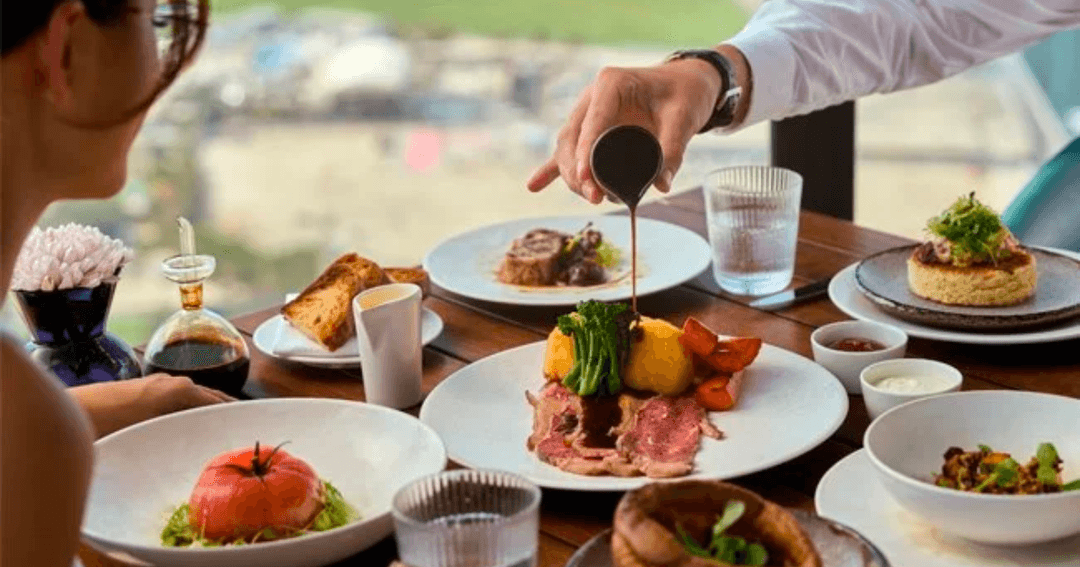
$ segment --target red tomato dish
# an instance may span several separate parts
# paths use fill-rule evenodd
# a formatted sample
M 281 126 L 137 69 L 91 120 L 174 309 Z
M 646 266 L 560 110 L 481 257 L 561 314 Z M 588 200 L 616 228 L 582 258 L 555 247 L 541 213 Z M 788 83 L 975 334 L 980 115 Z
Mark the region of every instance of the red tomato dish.
M 303 461 L 277 448 L 267 451 L 257 444 L 253 447 L 240 449 L 221 454 L 208 463 L 201 474 L 189 499 L 189 520 L 195 530 L 210 540 L 250 540 L 268 529 L 278 537 L 291 535 L 307 527 L 323 508 L 325 499 L 323 484 L 313 469 Z

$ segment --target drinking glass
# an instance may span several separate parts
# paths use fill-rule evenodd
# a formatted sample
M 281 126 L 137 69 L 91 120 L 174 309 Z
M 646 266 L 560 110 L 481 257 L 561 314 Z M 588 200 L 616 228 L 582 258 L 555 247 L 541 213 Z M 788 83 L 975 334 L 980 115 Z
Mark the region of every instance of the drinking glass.
M 401 561 L 410 567 L 535 567 L 538 546 L 540 489 L 528 480 L 512 473 L 482 470 L 452 470 L 421 478 L 403 487 L 393 498 L 392 507 L 396 539 Z
M 779 291 L 787 287 L 793 276 L 800 204 L 803 181 L 799 173 L 779 167 L 745 165 L 721 168 L 710 173 L 705 178 L 704 190 L 709 241 L 712 249 L 714 278 L 722 289 L 733 294 L 760 296 Z

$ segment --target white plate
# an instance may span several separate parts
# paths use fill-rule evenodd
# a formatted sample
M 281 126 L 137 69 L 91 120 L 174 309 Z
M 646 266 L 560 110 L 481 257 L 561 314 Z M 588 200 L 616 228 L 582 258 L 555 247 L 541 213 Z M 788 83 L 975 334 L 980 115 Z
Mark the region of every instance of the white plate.
M 496 278 L 498 266 L 513 240 L 536 228 L 547 228 L 575 234 L 589 223 L 622 252 L 622 263 L 611 272 L 615 274 L 629 274 L 631 259 L 630 221 L 627 216 L 605 216 L 555 217 L 520 219 L 484 227 L 454 236 L 435 246 L 424 259 L 423 266 L 428 272 L 433 283 L 456 294 L 476 299 L 501 303 L 527 305 L 572 305 L 587 299 L 618 301 L 630 298 L 632 294 L 630 277 L 616 277 L 612 283 L 586 287 L 529 288 L 501 283 Z M 711 259 L 710 247 L 702 237 L 683 227 L 647 218 L 637 218 L 638 270 L 638 295 L 645 295 L 674 287 L 694 278 L 709 266 Z
M 159 567 L 248 567 L 259 564 L 280 567 L 312 567 L 329 564 L 357 553 L 392 534 L 391 499 L 395 491 L 410 480 L 442 470 L 447 462 L 444 446 L 434 431 L 406 413 L 354 401 L 307 398 L 290 398 L 236 402 L 198 408 L 147 420 L 96 441 L 94 474 L 82 529 L 83 537 L 102 549 L 126 553 Z M 310 464 L 323 480 L 330 481 L 361 514 L 361 519 L 340 528 L 300 537 L 252 545 L 211 548 L 167 548 L 160 544 L 160 533 L 173 509 L 186 501 L 205 463 L 222 452 L 251 445 L 257 440 L 267 447 L 290 441 L 283 449 Z
M 651 481 L 644 477 L 585 476 L 568 473 L 544 463 L 525 446 L 531 432 L 533 413 L 524 391 L 537 392 L 544 384 L 541 372 L 546 342 L 541 341 L 492 355 L 458 371 L 437 386 L 423 404 L 419 418 L 441 435 L 451 459 L 469 467 L 502 469 L 520 474 L 544 487 L 572 490 L 619 491 L 637 488 Z M 724 433 L 724 440 L 702 438 L 693 474 L 685 478 L 729 479 L 762 470 L 794 458 L 817 446 L 837 430 L 848 412 L 848 398 L 841 383 L 827 370 L 802 356 L 765 344 L 754 363 L 745 370 L 744 390 L 734 410 L 710 413 L 710 420 Z
M 886 313 L 880 309 L 858 289 L 854 274 L 858 263 L 854 263 L 836 274 L 831 281 L 828 290 L 829 297 L 838 308 L 852 318 L 890 324 L 900 328 L 911 336 L 935 340 L 971 344 L 1031 344 L 1066 340 L 1080 337 L 1080 318 L 1056 326 L 1030 331 L 1005 333 L 969 332 L 925 326 L 900 319 Z M 1080 261 L 1080 254 L 1064 250 L 1047 248 L 1049 250 Z
M 941 533 L 896 503 L 878 480 L 865 450 L 859 450 L 841 460 L 824 475 L 816 490 L 815 503 L 818 513 L 856 529 L 879 548 L 893 566 L 946 567 L 1074 567 L 1080 566 L 1080 536 L 1046 544 L 1023 546 L 995 546 L 981 545 Z
M 283 360 L 313 366 L 332 368 L 357 367 L 361 363 L 356 339 L 352 338 L 333 356 L 314 357 L 308 356 L 281 356 L 274 353 L 273 346 L 279 328 L 284 327 L 284 332 L 302 335 L 287 323 L 281 315 L 277 315 L 261 323 L 252 335 L 253 341 L 258 350 L 269 356 Z M 441 334 L 444 324 L 440 316 L 425 306 L 422 310 L 421 331 L 423 345 L 427 345 Z

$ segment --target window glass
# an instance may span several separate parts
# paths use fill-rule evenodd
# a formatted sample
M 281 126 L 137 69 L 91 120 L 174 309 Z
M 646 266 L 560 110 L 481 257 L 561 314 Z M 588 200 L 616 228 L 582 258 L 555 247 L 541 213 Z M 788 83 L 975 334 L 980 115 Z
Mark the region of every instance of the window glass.
M 557 182 L 548 190 L 535 195 L 524 189 L 527 178 L 549 156 L 557 132 L 583 87 L 606 65 L 650 65 L 678 48 L 709 46 L 740 29 L 749 16 L 734 0 L 664 2 L 611 0 L 478 0 L 428 3 L 373 0 L 326 2 L 291 0 L 270 6 L 241 0 L 216 0 L 208 39 L 196 62 L 153 108 L 130 156 L 128 187 L 110 201 L 60 203 L 50 208 L 39 224 L 44 227 L 73 221 L 93 225 L 133 246 L 137 259 L 123 270 L 108 327 L 134 346 L 144 343 L 156 327 L 179 306 L 179 291 L 159 273 L 160 261 L 178 252 L 177 216 L 186 216 L 196 227 L 198 251 L 217 257 L 217 270 L 206 285 L 206 305 L 228 316 L 278 305 L 286 293 L 299 291 L 339 254 L 353 250 L 386 266 L 418 265 L 427 250 L 454 233 L 513 218 L 613 210 L 612 203 L 593 208 Z M 733 136 L 700 136 L 692 145 L 676 187 L 693 187 L 709 168 L 728 163 L 767 160 L 767 130 L 764 126 Z M 9 305 L 5 316 L 16 332 L 25 332 Z

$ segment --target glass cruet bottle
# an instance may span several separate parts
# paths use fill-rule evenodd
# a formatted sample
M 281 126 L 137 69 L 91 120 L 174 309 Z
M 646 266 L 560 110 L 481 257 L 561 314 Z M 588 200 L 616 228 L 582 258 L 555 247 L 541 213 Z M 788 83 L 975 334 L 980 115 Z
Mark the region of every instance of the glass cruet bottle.
M 158 372 L 187 376 L 196 383 L 223 391 L 235 397 L 243 396 L 242 389 L 246 381 L 250 364 L 249 350 L 244 339 L 236 328 L 222 316 L 203 305 L 203 282 L 215 271 L 216 261 L 214 256 L 194 254 L 194 240 L 190 223 L 181 217 L 180 221 L 181 243 L 181 254 L 168 258 L 162 262 L 161 269 L 165 276 L 180 287 L 181 309 L 169 317 L 154 333 L 147 344 L 144 357 L 144 365 L 147 374 Z

